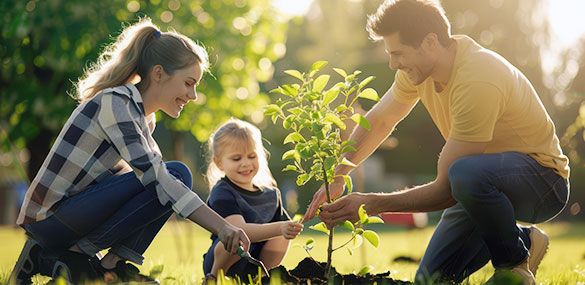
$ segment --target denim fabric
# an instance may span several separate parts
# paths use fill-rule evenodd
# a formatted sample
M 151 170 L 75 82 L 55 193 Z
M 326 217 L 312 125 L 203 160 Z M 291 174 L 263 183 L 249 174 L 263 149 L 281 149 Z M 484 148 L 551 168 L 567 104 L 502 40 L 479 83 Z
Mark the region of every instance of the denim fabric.
M 44 220 L 24 225 L 26 231 L 45 248 L 60 250 L 67 249 L 76 244 L 88 255 L 95 255 L 98 251 L 111 247 L 111 251 L 122 258 L 141 265 L 143 261 L 143 254 L 172 213 L 171 204 L 163 205 L 158 201 L 156 190 L 146 190 L 132 171 L 123 175 L 115 176 L 96 184 L 74 196 L 62 199 L 53 215 Z M 180 162 L 173 161 L 165 163 L 169 173 L 178 179 L 188 187 L 192 186 L 192 175 L 187 166 Z
M 244 279 L 241 280 L 247 280 L 248 276 L 246 275 L 250 275 L 255 276 L 258 272 L 258 268 L 256 265 L 249 263 L 246 259 L 241 258 L 228 269 L 224 274 L 227 276 L 238 276 Z M 214 253 L 215 247 L 219 244 L 220 240 L 216 238 L 212 243 L 207 253 L 203 255 L 203 268 L 204 274 L 211 273 L 214 261 Z M 252 257 L 259 259 L 261 253 L 266 241 L 258 242 L 250 244 L 249 252 Z
M 449 169 L 449 179 L 453 198 L 459 203 L 445 210 L 424 255 L 416 275 L 418 281 L 434 278 L 460 282 L 491 260 L 495 268 L 513 267 L 527 259 L 530 244 L 528 228 L 517 225 L 516 221 L 535 224 L 550 220 L 560 213 L 566 205 L 569 197 L 569 182 L 550 169 L 542 166 L 528 155 L 515 152 L 486 154 L 463 157 L 454 162 Z

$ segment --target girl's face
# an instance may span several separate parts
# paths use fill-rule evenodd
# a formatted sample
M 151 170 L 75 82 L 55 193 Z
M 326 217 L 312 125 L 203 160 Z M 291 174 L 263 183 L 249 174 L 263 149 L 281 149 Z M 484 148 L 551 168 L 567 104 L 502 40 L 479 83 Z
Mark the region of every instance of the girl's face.
M 183 69 L 178 70 L 177 69 L 173 75 L 169 75 L 164 72 L 161 79 L 160 90 L 160 96 L 158 96 L 158 110 L 161 110 L 171 117 L 175 118 L 179 117 L 180 113 L 187 103 L 197 98 L 196 87 L 200 81 L 202 76 L 202 71 L 201 66 L 197 63 L 194 64 Z
M 238 140 L 228 140 L 229 141 L 224 142 L 221 152 L 218 157 L 214 158 L 214 161 L 220 170 L 223 171 L 228 178 L 237 185 L 248 190 L 254 191 L 252 180 L 258 172 L 259 162 L 255 147 L 253 143 L 245 142 Z

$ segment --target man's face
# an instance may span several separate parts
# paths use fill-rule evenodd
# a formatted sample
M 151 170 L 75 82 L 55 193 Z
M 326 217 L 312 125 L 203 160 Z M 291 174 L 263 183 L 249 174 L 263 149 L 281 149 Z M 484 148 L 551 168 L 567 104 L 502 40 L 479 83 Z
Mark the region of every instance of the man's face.
M 398 33 L 396 33 L 382 37 L 385 45 L 386 52 L 389 56 L 389 68 L 396 70 L 401 70 L 406 73 L 408 77 L 415 86 L 423 82 L 431 75 L 434 68 L 434 62 L 428 53 L 423 49 L 424 42 L 418 47 L 413 47 L 402 43 Z

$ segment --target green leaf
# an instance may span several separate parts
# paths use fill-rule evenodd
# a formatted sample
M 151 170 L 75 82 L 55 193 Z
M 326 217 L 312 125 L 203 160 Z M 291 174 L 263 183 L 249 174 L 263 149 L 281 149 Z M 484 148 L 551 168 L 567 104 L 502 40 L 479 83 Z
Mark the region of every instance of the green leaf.
M 384 223 L 384 222 L 380 217 L 376 216 L 369 216 L 364 224 L 375 224 Z
M 348 252 L 349 255 L 352 256 L 353 256 L 353 249 L 349 248 L 346 248 Z
M 293 107 L 295 108 L 291 108 L 287 110 L 289 112 L 297 116 L 298 116 L 304 112 L 303 109 L 302 109 L 298 107 Z
M 329 156 L 325 158 L 324 163 L 325 169 L 328 170 L 335 166 L 336 160 L 336 158 L 332 156 Z
M 294 132 L 292 133 L 291 133 L 285 138 L 283 143 L 285 144 L 290 143 L 296 143 L 304 140 L 303 136 L 299 133 L 298 132 Z
M 266 106 L 264 113 L 265 116 L 270 116 L 275 114 L 279 114 L 283 112 L 282 111 L 280 107 L 278 105 L 274 104 L 269 104 L 271 105 Z
M 283 72 L 285 73 L 302 81 L 303 81 L 303 76 L 300 71 L 294 70 L 287 70 Z
M 328 235 L 330 234 L 330 232 L 327 228 L 324 222 L 321 222 L 319 223 L 309 227 L 311 229 L 317 231 L 322 232 Z
M 329 63 L 326 61 L 317 61 L 313 63 L 310 69 L 311 76 L 315 74 L 315 73 L 319 71 Z
M 305 173 L 303 174 L 302 174 L 297 177 L 296 184 L 299 186 L 301 186 L 305 184 L 310 180 L 311 176 L 310 174 Z
M 358 95 L 358 98 L 368 99 L 376 102 L 380 100 L 380 99 L 377 92 L 372 88 L 368 88 L 364 90 Z
M 362 88 L 371 82 L 375 77 L 374 76 L 370 76 L 366 78 L 359 83 L 360 90 Z
M 363 237 L 375 247 L 378 247 L 379 243 L 379 237 L 377 233 L 371 230 L 365 230 L 363 234 Z
M 299 171 L 297 167 L 294 165 L 287 165 L 284 169 L 283 167 L 283 171 Z
M 323 106 L 327 106 L 337 98 L 340 92 L 339 88 L 336 88 L 334 87 L 325 92 L 323 102 Z M 346 105 L 341 105 L 337 107 L 336 110 L 341 106 L 345 106 Z
M 282 160 L 294 159 L 296 161 L 300 161 L 300 154 L 294 149 L 292 150 L 290 150 L 284 153 L 282 157 Z
M 357 166 L 346 158 L 344 157 L 341 162 L 340 164 L 341 164 L 353 167 L 353 168 L 357 167 Z
M 313 240 L 315 239 L 309 238 L 305 243 L 304 248 L 308 251 L 312 250 L 314 246 L 315 241 Z
M 347 73 L 342 69 L 338 68 L 333 68 L 333 70 L 343 77 L 345 77 L 343 78 L 347 77 Z
M 355 114 L 351 116 L 351 119 L 363 128 L 367 130 L 371 130 L 371 126 L 369 122 L 365 117 L 360 114 Z
M 351 193 L 353 188 L 352 179 L 349 175 L 344 175 L 341 177 L 343 177 L 345 184 L 348 190 L 348 194 Z
M 336 125 L 341 129 L 344 130 L 346 129 L 346 125 L 345 124 L 339 117 L 332 113 L 327 113 L 324 119 L 326 121 L 332 123 Z
M 364 224 L 368 217 L 367 213 L 364 207 L 365 205 L 366 204 L 361 204 L 358 210 L 358 213 L 361 225 L 362 224 Z
M 299 92 L 299 86 L 296 84 L 287 84 L 281 86 L 282 94 L 293 98 L 297 97 Z
M 330 75 L 320 75 L 320 76 L 316 78 L 313 84 L 313 86 L 312 91 L 315 92 L 319 93 L 324 89 L 328 82 L 330 77 Z
M 346 221 L 343 222 L 342 227 L 343 227 L 353 232 L 355 229 L 354 225 L 351 222 L 346 220 Z
M 372 265 L 367 265 L 363 267 L 362 267 L 358 273 L 356 274 L 359 276 L 364 276 L 370 273 L 374 268 Z
M 293 222 L 300 222 L 302 220 L 303 216 L 304 215 L 299 214 L 295 214 L 293 218 L 292 219 Z
M 160 264 L 153 266 L 150 270 L 148 276 L 154 278 L 158 277 L 163 271 L 164 269 L 164 265 Z
M 352 242 L 352 246 L 353 248 L 357 248 L 361 246 L 363 243 L 363 238 L 360 234 L 356 232 L 357 235 L 355 235 Z
M 346 111 L 348 108 L 347 106 L 342 104 L 342 105 L 337 106 L 335 109 L 336 112 L 339 113 Z

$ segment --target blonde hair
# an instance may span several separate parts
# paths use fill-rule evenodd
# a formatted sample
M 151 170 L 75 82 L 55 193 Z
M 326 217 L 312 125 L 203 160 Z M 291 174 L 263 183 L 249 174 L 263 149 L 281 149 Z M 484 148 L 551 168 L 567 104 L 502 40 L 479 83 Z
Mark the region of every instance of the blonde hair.
M 187 37 L 174 31 L 162 32 L 153 24 L 149 18 L 143 18 L 136 23 L 125 28 L 114 43 L 106 47 L 95 63 L 91 64 L 80 78 L 76 85 L 76 93 L 74 97 L 80 102 L 84 102 L 92 98 L 103 89 L 122 85 L 131 82 L 138 74 L 140 81 L 137 85 L 138 89 L 142 92 L 148 88 L 149 80 L 149 73 L 153 66 L 161 65 L 166 73 L 171 75 L 176 71 L 196 63 L 200 64 L 203 71 L 208 70 L 208 55 L 205 49 Z
M 214 158 L 220 158 L 226 146 L 235 142 L 244 142 L 254 147 L 258 158 L 259 168 L 257 173 L 252 180 L 253 184 L 260 187 L 276 187 L 277 183 L 273 177 L 268 166 L 268 151 L 263 147 L 261 133 L 259 129 L 250 123 L 237 119 L 230 119 L 216 130 L 211 136 L 208 142 L 209 150 L 209 165 L 207 171 L 207 178 L 210 189 L 226 174 L 220 170 L 214 161 Z

